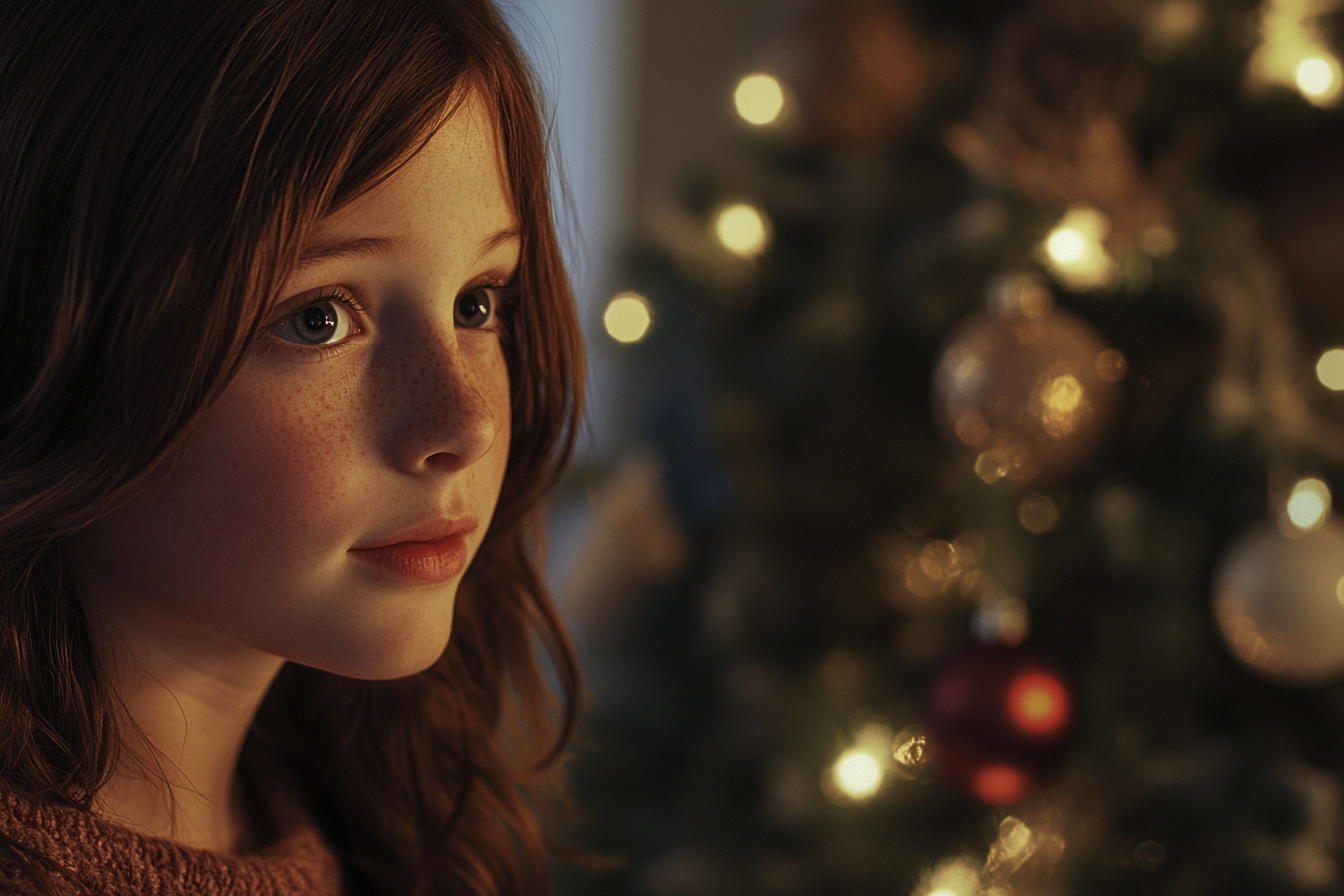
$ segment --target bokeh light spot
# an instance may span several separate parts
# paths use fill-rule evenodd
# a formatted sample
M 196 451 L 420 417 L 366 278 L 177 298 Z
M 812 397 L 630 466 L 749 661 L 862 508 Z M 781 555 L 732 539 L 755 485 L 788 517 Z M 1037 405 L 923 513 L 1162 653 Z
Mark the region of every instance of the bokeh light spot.
M 769 74 L 758 73 L 744 77 L 739 83 L 734 94 L 734 103 L 739 116 L 752 125 L 761 126 L 775 122 L 783 108 L 785 100 L 782 87 L 778 80 Z
M 1068 722 L 1070 711 L 1070 700 L 1067 691 L 1058 678 L 1046 672 L 1036 671 L 1022 674 L 1009 687 L 1007 698 L 1009 715 L 1015 725 L 1023 731 L 1033 735 L 1046 736 L 1059 733 Z
M 1104 246 L 1103 241 L 1111 226 L 1107 217 L 1096 209 L 1080 206 L 1069 210 L 1045 239 L 1041 247 L 1048 267 L 1057 278 L 1072 289 L 1091 289 L 1112 281 L 1116 265 Z
M 725 248 L 738 255 L 750 258 L 759 254 L 767 247 L 768 235 L 766 220 L 760 211 L 744 202 L 726 207 L 721 210 L 716 219 L 715 228 L 718 239 Z
M 864 800 L 874 795 L 881 785 L 883 777 L 882 765 L 878 758 L 863 748 L 856 747 L 844 752 L 834 765 L 833 772 L 835 783 L 846 796 L 856 800 Z
M 1300 481 L 1295 485 L 1288 500 L 1286 508 L 1287 515 L 1293 526 L 1305 531 L 1317 528 L 1324 520 L 1330 511 L 1331 503 L 1331 495 L 1328 487 L 1321 479 L 1308 478 Z
M 1046 244 L 1047 250 L 1052 260 L 1059 264 L 1071 264 L 1081 259 L 1086 251 L 1086 240 L 1082 233 L 1076 229 L 1068 227 L 1061 227 L 1052 232 L 1049 236 Z
M 1338 64 L 1331 59 L 1319 55 L 1306 58 L 1299 63 L 1295 72 L 1295 79 L 1299 90 L 1307 97 L 1313 99 L 1324 99 L 1337 90 L 1338 75 L 1336 71 Z
M 603 320 L 606 331 L 616 341 L 629 344 L 642 340 L 647 334 L 652 322 L 652 318 L 647 299 L 633 292 L 626 292 L 618 295 L 610 301 L 604 313 Z
M 1027 780 L 1025 774 L 1019 769 L 1013 766 L 1004 764 L 991 764 L 980 768 L 973 776 L 971 788 L 974 795 L 983 802 L 993 805 L 1005 805 L 1015 802 L 1023 797 L 1027 790 Z
M 1020 524 L 1030 532 L 1038 535 L 1053 530 L 1059 523 L 1061 516 L 1057 503 L 1048 495 L 1033 492 L 1028 494 L 1019 502 L 1018 515 Z
M 1319 381 L 1328 388 L 1334 391 L 1344 391 L 1344 348 L 1333 348 L 1323 353 L 1318 360 L 1316 367 L 1316 373 Z

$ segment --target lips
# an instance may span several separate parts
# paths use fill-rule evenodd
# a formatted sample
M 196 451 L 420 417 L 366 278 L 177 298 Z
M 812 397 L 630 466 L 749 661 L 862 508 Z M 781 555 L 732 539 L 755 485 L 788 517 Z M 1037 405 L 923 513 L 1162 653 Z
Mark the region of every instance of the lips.
M 440 519 L 416 526 L 390 537 L 350 549 L 350 554 L 395 579 L 409 583 L 440 584 L 460 575 L 468 563 L 467 535 L 477 527 L 477 521 L 469 516 L 455 519 Z

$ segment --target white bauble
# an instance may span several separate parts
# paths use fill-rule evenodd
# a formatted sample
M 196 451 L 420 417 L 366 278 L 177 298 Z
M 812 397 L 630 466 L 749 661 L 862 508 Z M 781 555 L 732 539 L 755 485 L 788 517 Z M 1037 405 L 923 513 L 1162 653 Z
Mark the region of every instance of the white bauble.
M 1251 526 L 1232 543 L 1219 563 L 1215 576 L 1214 612 L 1220 628 L 1233 653 L 1254 670 L 1281 683 L 1303 685 L 1319 683 L 1344 673 L 1344 518 L 1332 513 L 1316 530 L 1287 536 L 1268 521 Z

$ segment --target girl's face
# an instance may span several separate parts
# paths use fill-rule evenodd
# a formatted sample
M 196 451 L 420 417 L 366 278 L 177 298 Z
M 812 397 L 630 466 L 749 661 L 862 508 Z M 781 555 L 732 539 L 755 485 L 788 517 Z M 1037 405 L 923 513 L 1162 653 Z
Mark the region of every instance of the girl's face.
M 507 192 L 492 117 L 474 95 L 394 177 L 325 220 L 284 291 L 269 331 L 218 402 L 207 411 L 184 456 L 135 502 L 71 538 L 68 553 L 90 607 L 133 651 L 162 648 L 181 659 L 268 655 L 359 678 L 395 678 L 427 668 L 446 648 L 461 574 L 483 541 L 502 484 L 510 440 L 510 393 L 498 312 L 519 260 L 518 226 Z

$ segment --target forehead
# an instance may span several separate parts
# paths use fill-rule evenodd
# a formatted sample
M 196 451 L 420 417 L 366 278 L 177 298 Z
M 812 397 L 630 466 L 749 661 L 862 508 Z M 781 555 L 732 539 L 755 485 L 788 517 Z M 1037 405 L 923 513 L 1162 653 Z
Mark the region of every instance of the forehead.
M 427 228 L 439 237 L 468 235 L 483 228 L 494 231 L 517 229 L 517 220 L 511 199 L 506 165 L 493 113 L 478 91 L 471 91 L 426 143 L 384 182 L 332 213 L 321 223 L 309 245 L 373 235 L 398 240 Z

